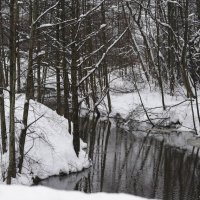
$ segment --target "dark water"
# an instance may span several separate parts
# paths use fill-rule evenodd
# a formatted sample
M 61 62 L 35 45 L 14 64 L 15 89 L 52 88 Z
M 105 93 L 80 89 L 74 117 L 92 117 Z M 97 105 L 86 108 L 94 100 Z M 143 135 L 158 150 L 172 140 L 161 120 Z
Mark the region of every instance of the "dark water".
M 169 200 L 196 200 L 200 199 L 200 168 L 199 149 L 190 145 L 187 140 L 195 137 L 190 133 L 178 133 L 174 132 L 154 133 L 126 131 L 119 127 L 114 120 L 112 122 L 86 118 L 81 120 L 81 135 L 84 141 L 88 143 L 88 153 L 94 165 L 89 169 L 83 171 L 83 172 L 66 176 L 56 177 L 52 177 L 39 184 L 59 189 L 70 190 L 77 190 L 89 193 L 100 192 L 105 192 L 120 193 L 118 192 L 128 193 L 149 198 L 155 198 Z

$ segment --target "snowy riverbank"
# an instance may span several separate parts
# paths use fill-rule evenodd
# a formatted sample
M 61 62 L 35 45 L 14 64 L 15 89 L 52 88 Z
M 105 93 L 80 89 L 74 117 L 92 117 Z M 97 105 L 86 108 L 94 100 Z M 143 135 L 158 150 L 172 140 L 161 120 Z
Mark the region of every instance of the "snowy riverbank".
M 68 121 L 63 116 L 59 116 L 56 112 L 37 102 L 31 100 L 30 105 L 28 125 L 30 125 L 26 140 L 24 167 L 21 175 L 17 175 L 17 179 L 12 182 L 14 183 L 30 185 L 33 181 L 32 178 L 38 177 L 43 179 L 53 175 L 66 174 L 80 171 L 90 166 L 88 155 L 83 150 L 87 145 L 81 141 L 81 150 L 79 158 L 77 158 L 73 148 L 72 140 L 73 136 L 68 133 Z M 152 91 L 146 87 L 140 88 L 140 90 L 142 101 L 153 123 L 163 125 L 179 122 L 175 128 L 180 131 L 190 131 L 194 130 L 193 120 L 190 101 L 185 98 L 183 92 L 173 97 L 165 93 L 165 98 L 166 110 L 163 112 L 162 105 L 161 95 L 159 91 Z M 147 117 L 141 105 L 141 101 L 133 86 L 133 84 L 120 78 L 112 76 L 113 80 L 111 83 L 111 91 L 112 111 L 111 116 L 119 114 L 126 119 L 133 119 L 141 122 L 148 121 Z M 18 158 L 19 154 L 18 141 L 20 132 L 23 127 L 22 122 L 21 124 L 23 113 L 24 95 L 22 94 L 16 96 L 16 120 L 16 157 Z M 2 155 L 1 153 L 0 182 L 2 182 L 8 166 L 8 154 Z M 9 102 L 8 93 L 5 91 L 5 104 L 6 114 L 7 130 L 9 130 Z M 198 133 L 200 131 L 197 114 L 195 106 L 195 102 L 193 102 L 195 123 Z M 105 106 L 106 102 L 106 98 L 99 107 L 102 112 L 106 112 Z M 128 91 L 127 93 L 123 91 Z
M 121 194 L 108 194 L 104 193 L 90 194 L 86 194 L 79 192 L 72 192 L 60 191 L 47 188 L 38 186 L 36 187 L 15 186 L 0 186 L 0 199 L 3 200 L 14 200 L 12 199 L 19 200 L 46 200 L 46 199 L 51 200 L 64 200 L 68 199 L 73 200 L 103 200 L 109 199 L 116 200 L 122 200 L 120 199 L 129 200 L 140 200 L 145 199 L 131 195 Z
M 149 87 L 148 84 L 144 84 L 140 89 L 140 93 L 142 101 L 150 119 L 156 125 L 161 125 L 168 126 L 172 124 L 176 124 L 175 127 L 180 131 L 194 131 L 194 127 L 193 118 L 191 107 L 191 102 L 186 96 L 183 88 L 177 88 L 175 95 L 171 96 L 165 92 L 164 96 L 165 100 L 166 110 L 163 110 L 162 105 L 162 100 L 160 91 L 158 89 L 156 90 Z M 115 75 L 111 75 L 111 92 L 112 112 L 109 116 L 116 116 L 116 114 L 120 114 L 124 119 L 133 119 L 142 122 L 148 122 L 147 117 L 141 105 L 141 101 L 137 92 L 134 87 L 133 83 Z M 193 106 L 195 123 L 196 125 L 197 133 L 200 134 L 200 128 L 195 101 L 193 101 Z M 102 113 L 106 113 L 107 111 L 106 106 L 107 102 L 106 98 L 104 102 L 99 107 Z
M 88 156 L 82 149 L 86 147 L 86 144 L 81 141 L 81 149 L 80 154 L 78 159 L 73 148 L 73 144 L 72 142 L 73 136 L 69 134 L 68 129 L 68 121 L 64 117 L 60 116 L 54 111 L 41 104 L 31 100 L 30 105 L 28 123 L 31 126 L 28 128 L 26 140 L 24 166 L 22 170 L 22 174 L 18 174 L 16 179 L 13 180 L 13 183 L 29 185 L 33 183 L 33 178 L 38 177 L 42 179 L 46 178 L 53 175 L 66 174 L 83 170 L 84 168 L 88 168 L 90 165 L 89 161 Z M 23 127 L 22 122 L 21 124 L 23 113 L 24 95 L 17 95 L 16 102 L 15 116 L 16 128 L 16 158 L 18 158 L 19 152 L 18 141 L 20 132 Z M 4 155 L 1 154 L 0 177 L 0 182 L 4 181 L 2 180 L 8 166 L 8 152 Z M 9 100 L 8 95 L 9 94 L 5 93 L 5 106 L 6 114 L 7 130 L 9 130 Z

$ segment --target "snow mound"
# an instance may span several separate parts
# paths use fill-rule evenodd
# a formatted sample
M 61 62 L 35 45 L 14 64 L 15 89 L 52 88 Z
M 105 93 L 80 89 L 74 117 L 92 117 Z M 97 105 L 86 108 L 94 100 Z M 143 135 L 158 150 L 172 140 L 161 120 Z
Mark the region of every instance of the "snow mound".
M 56 112 L 41 104 L 37 102 L 31 100 L 30 103 L 28 123 L 30 126 L 28 129 L 27 133 L 25 149 L 25 157 L 23 165 L 22 174 L 18 174 L 16 180 L 14 180 L 14 183 L 25 184 L 27 185 L 32 184 L 32 178 L 38 177 L 41 179 L 43 179 L 53 175 L 66 174 L 83 170 L 84 168 L 88 168 L 90 164 L 87 153 L 82 149 L 86 147 L 86 145 L 81 139 L 81 148 L 80 152 L 79 157 L 77 157 L 73 148 L 73 136 L 69 134 L 68 129 L 68 120 L 63 117 L 58 115 Z M 24 95 L 18 95 L 16 99 L 16 107 L 15 111 L 16 123 L 16 159 L 20 155 L 18 154 L 19 150 L 18 144 L 20 132 L 23 127 L 22 120 L 23 113 Z M 2 164 L 0 168 L 0 174 L 3 174 L 8 165 L 8 155 L 4 155 L 1 159 L 2 160 Z M 5 101 L 7 124 L 7 129 L 9 126 L 9 100 L 8 95 Z M 2 182 L 2 176 L 0 180 Z

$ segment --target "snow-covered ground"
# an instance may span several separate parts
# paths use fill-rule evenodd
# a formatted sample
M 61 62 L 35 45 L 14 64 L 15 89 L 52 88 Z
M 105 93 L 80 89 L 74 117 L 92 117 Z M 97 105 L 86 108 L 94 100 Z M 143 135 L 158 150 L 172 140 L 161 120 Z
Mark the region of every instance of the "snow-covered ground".
M 47 188 L 38 186 L 36 187 L 15 186 L 0 186 L 0 199 L 3 200 L 14 200 L 12 199 L 19 200 L 48 200 L 68 200 L 66 199 L 75 200 L 106 200 L 110 199 L 115 200 L 122 200 L 120 199 L 129 200 L 140 200 L 145 199 L 131 195 L 121 194 L 109 194 L 103 193 L 91 194 L 87 194 L 79 192 L 72 192 L 60 191 Z
M 68 129 L 68 121 L 64 117 L 60 116 L 54 111 L 41 104 L 31 100 L 30 105 L 28 123 L 30 126 L 27 132 L 25 151 L 24 167 L 23 167 L 21 175 L 17 175 L 17 178 L 12 182 L 15 183 L 24 184 L 28 185 L 32 184 L 32 178 L 37 177 L 43 179 L 53 175 L 59 175 L 60 173 L 64 173 L 77 172 L 89 167 L 90 163 L 87 155 L 83 149 L 87 145 L 81 141 L 81 150 L 78 159 L 73 148 L 73 136 L 69 134 Z M 23 128 L 22 122 L 23 110 L 24 99 L 24 95 L 18 95 L 16 99 L 15 119 L 16 123 L 16 150 L 17 154 L 16 158 L 19 156 L 18 151 L 19 153 L 18 141 L 21 129 Z M 0 183 L 1 183 L 6 170 L 8 166 L 8 154 L 2 155 L 1 153 L 0 158 L 1 162 L 0 169 Z M 7 129 L 9 125 L 9 100 L 7 92 L 5 93 L 5 101 L 6 115 Z
M 173 123 L 180 122 L 180 125 L 177 126 L 178 130 L 183 131 L 194 131 L 194 126 L 191 107 L 191 103 L 184 93 L 184 91 L 181 87 L 176 91 L 178 91 L 175 96 L 171 96 L 165 93 L 165 100 L 166 110 L 164 111 L 162 107 L 162 101 L 161 94 L 159 90 L 156 91 L 148 86 L 148 84 L 142 87 L 144 88 L 140 88 L 140 94 L 144 105 L 147 111 L 149 116 L 154 124 L 158 124 L 163 125 L 164 122 L 166 126 L 167 125 Z M 109 116 L 115 116 L 118 112 L 124 119 L 129 117 L 139 121 L 148 121 L 147 117 L 141 105 L 141 101 L 137 92 L 134 87 L 134 84 L 129 81 L 123 79 L 123 78 L 112 75 L 111 78 L 111 91 L 112 112 Z M 194 114 L 197 131 L 200 135 L 200 126 L 198 120 L 196 105 L 195 101 L 193 101 Z M 104 105 L 107 104 L 106 98 L 103 105 L 102 103 L 98 108 L 104 113 L 107 111 Z M 123 91 L 129 91 L 126 93 Z

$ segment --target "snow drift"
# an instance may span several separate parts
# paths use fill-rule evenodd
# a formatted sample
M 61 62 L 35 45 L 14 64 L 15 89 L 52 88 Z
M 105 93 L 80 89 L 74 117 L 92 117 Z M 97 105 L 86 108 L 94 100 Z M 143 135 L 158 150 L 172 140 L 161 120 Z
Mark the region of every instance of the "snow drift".
M 66 174 L 83 170 L 84 168 L 88 168 L 90 164 L 87 154 L 83 150 L 87 145 L 81 141 L 81 148 L 80 153 L 78 159 L 73 148 L 73 136 L 69 134 L 68 129 L 68 121 L 64 117 L 60 116 L 54 111 L 43 105 L 37 102 L 31 100 L 30 104 L 28 121 L 29 127 L 27 133 L 25 148 L 25 157 L 22 172 L 22 174 L 18 174 L 16 180 L 14 180 L 14 183 L 26 184 L 28 185 L 32 184 L 32 179 L 36 177 L 43 179 L 53 175 Z M 16 100 L 15 116 L 16 130 L 16 159 L 19 155 L 18 145 L 18 141 L 21 130 L 23 128 L 22 119 L 23 113 L 24 95 L 17 95 Z M 1 156 L 0 176 L 1 176 L 0 182 L 1 182 L 8 166 L 8 153 Z M 9 100 L 8 95 L 6 92 L 5 95 L 6 119 L 7 125 L 7 130 L 9 130 Z

